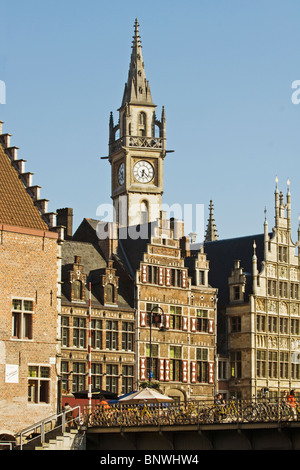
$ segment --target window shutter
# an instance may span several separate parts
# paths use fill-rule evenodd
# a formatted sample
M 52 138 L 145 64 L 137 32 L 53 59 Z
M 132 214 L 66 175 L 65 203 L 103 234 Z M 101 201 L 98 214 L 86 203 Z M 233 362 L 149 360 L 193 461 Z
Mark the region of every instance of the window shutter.
M 170 361 L 171 360 L 167 359 L 165 361 L 165 381 L 169 381 L 170 379 Z
M 170 286 L 171 284 L 171 268 L 166 268 L 165 274 L 166 278 L 166 286 Z
M 159 359 L 159 379 L 160 381 L 164 381 L 165 380 L 164 367 L 165 363 L 164 359 Z
M 166 328 L 170 328 L 170 316 L 169 314 L 165 314 L 165 323 L 164 327 Z
M 159 267 L 159 285 L 164 285 L 164 269 L 163 267 Z
M 140 361 L 140 376 L 141 380 L 145 380 L 147 379 L 146 374 L 147 367 L 146 358 L 141 358 Z
M 147 323 L 147 313 L 145 312 L 141 312 L 140 315 L 140 325 L 141 327 L 145 327 Z
M 182 362 L 182 382 L 188 382 L 188 361 L 184 360 Z
M 189 330 L 188 329 L 188 318 L 187 316 L 183 316 L 182 318 L 183 322 L 183 327 L 181 328 L 185 331 Z
M 211 334 L 215 333 L 214 332 L 214 320 L 209 320 L 208 332 Z
M 197 379 L 197 363 L 194 361 L 192 361 L 191 364 L 191 381 L 192 383 L 196 383 Z
M 214 364 L 213 362 L 209 362 L 209 378 L 208 382 L 211 384 L 215 383 L 214 382 Z
M 186 270 L 183 270 L 182 273 L 182 287 L 185 288 L 187 287 L 187 274 Z
M 142 281 L 143 283 L 147 283 L 148 279 L 147 270 L 147 265 L 144 265 L 143 263 L 142 268 Z
M 196 321 L 197 321 L 196 317 L 192 318 L 191 319 L 191 331 L 194 332 L 196 331 L 196 327 L 197 325 Z

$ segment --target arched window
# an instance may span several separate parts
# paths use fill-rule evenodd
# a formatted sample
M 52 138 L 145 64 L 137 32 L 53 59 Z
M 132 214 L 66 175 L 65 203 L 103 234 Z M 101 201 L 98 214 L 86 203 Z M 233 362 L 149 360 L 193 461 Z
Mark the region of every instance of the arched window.
M 113 303 L 114 301 L 114 286 L 111 284 L 107 284 L 106 289 L 106 301 L 109 303 Z
M 73 283 L 73 296 L 74 300 L 81 300 L 82 296 L 82 285 L 81 281 L 77 280 L 76 279 Z
M 141 136 L 145 136 L 146 134 L 146 114 L 145 112 L 141 112 L 139 115 L 138 126 L 138 135 Z
M 149 212 L 148 201 L 145 200 L 141 202 L 140 206 L 141 220 L 141 224 L 144 224 L 149 222 Z

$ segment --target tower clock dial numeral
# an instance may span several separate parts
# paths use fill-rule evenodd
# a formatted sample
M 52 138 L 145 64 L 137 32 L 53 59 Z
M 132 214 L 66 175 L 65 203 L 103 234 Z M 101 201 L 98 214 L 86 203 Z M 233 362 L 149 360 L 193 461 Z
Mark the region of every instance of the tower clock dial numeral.
M 124 163 L 121 163 L 118 169 L 118 181 L 119 185 L 123 185 L 125 180 L 125 167 Z
M 151 181 L 153 179 L 154 175 L 154 169 L 152 165 L 149 162 L 145 161 L 139 161 L 134 165 L 133 169 L 133 173 L 134 177 L 138 182 L 143 183 L 147 183 Z

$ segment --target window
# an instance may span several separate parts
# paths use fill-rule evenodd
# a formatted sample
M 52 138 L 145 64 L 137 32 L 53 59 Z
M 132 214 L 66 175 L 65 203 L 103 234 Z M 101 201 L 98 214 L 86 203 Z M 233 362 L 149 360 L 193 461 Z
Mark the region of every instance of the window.
M 289 375 L 288 372 L 289 361 L 289 357 L 288 352 L 280 352 L 280 378 L 285 379 L 287 379 Z
M 17 299 L 12 299 L 12 337 L 20 339 L 32 339 L 32 327 L 33 305 L 33 301 L 29 300 Z
M 106 390 L 117 394 L 118 392 L 118 365 L 116 364 L 107 364 L 106 369 Z
M 290 288 L 290 294 L 291 298 L 296 299 L 298 299 L 298 292 L 299 294 L 298 284 L 294 283 L 291 283 Z
M 271 316 L 269 316 L 268 319 L 268 329 L 270 333 L 277 333 L 278 329 L 278 324 L 277 317 Z
M 105 288 L 106 290 L 106 302 L 109 303 L 113 303 L 114 301 L 114 286 L 111 284 L 107 284 Z
M 181 381 L 181 375 L 182 367 L 181 360 L 182 348 L 179 346 L 170 346 L 170 381 Z
M 233 299 L 236 300 L 240 300 L 240 286 L 233 286 Z
M 291 319 L 291 334 L 295 335 L 299 335 L 300 333 L 300 324 L 299 319 Z
M 260 377 L 266 377 L 266 351 L 257 350 L 257 376 Z
M 200 382 L 204 383 L 208 383 L 208 349 L 204 348 L 197 348 L 196 352 L 197 358 L 197 381 Z
M 287 297 L 288 288 L 286 287 L 288 287 L 287 282 L 279 282 L 279 296 L 282 297 Z
M 69 317 L 62 316 L 61 319 L 61 330 L 62 346 L 67 347 L 69 346 Z
M 50 367 L 46 366 L 35 365 L 31 365 L 28 369 L 28 402 L 33 403 L 50 403 Z
M 256 320 L 257 326 L 257 331 L 260 332 L 265 332 L 266 330 L 266 319 L 265 315 L 259 315 L 258 313 L 257 318 L 257 322 Z
M 62 385 L 62 393 L 66 394 L 69 393 L 70 389 L 69 380 L 70 373 L 69 375 L 69 363 L 66 361 L 62 361 L 61 364 Z
M 92 331 L 91 332 L 91 347 L 94 349 L 102 349 L 102 320 L 92 319 L 91 324 Z
M 282 262 L 287 262 L 287 247 L 285 246 L 279 246 L 278 249 L 279 261 Z
M 222 359 L 219 359 L 218 366 L 218 379 L 221 380 L 225 380 L 228 378 L 227 375 L 227 361 Z
M 73 300 L 82 300 L 82 282 L 78 280 L 74 280 L 72 284 L 73 290 Z
M 132 351 L 134 350 L 134 338 L 133 327 L 133 323 L 129 322 L 122 322 L 122 348 L 123 350 Z
M 158 358 L 159 352 L 158 348 L 158 344 L 153 344 L 152 342 L 151 346 L 151 350 L 152 368 L 152 373 L 153 377 L 151 377 L 155 380 L 159 380 L 159 375 Z M 147 376 L 149 379 L 150 375 L 150 345 L 149 342 L 146 346 L 147 367 Z
M 79 348 L 85 348 L 86 346 L 86 319 L 81 317 L 74 317 L 73 320 L 73 346 Z
M 230 360 L 231 374 L 231 378 L 241 378 L 241 351 L 237 351 L 235 352 L 231 352 L 230 355 Z
M 170 308 L 170 328 L 173 329 L 181 329 L 182 327 L 182 307 L 178 306 L 175 306 L 171 305 Z
M 197 320 L 196 321 L 196 330 L 200 332 L 208 332 L 208 310 L 198 309 L 196 311 Z
M 122 394 L 128 393 L 132 391 L 133 391 L 133 383 L 134 375 L 133 366 L 129 365 L 123 365 L 122 368 Z
M 278 375 L 277 370 L 277 365 L 278 357 L 277 352 L 275 352 L 269 351 L 269 378 L 277 378 Z
M 118 348 L 118 322 L 116 321 L 115 321 L 110 320 L 106 321 L 106 349 L 113 350 L 117 350 Z
M 276 281 L 268 280 L 268 295 L 272 296 L 276 296 L 277 294 L 276 295 L 277 290 L 276 285 Z
M 205 271 L 199 270 L 198 273 L 198 281 L 199 285 L 204 285 L 205 283 Z
M 81 391 L 85 389 L 85 373 L 86 375 L 85 368 L 85 363 L 83 362 L 73 362 L 73 366 L 72 385 L 72 392 Z
M 171 269 L 171 285 L 176 287 L 180 287 L 181 285 L 181 270 L 175 269 Z
M 102 387 L 102 364 L 98 363 L 92 363 L 91 366 L 91 379 L 92 387 L 101 389 Z
M 288 318 L 280 318 L 280 333 L 283 334 L 287 334 L 288 332 Z
M 158 327 L 161 322 L 161 311 L 158 307 L 158 304 L 147 303 L 146 305 L 147 315 L 147 326 L 150 326 L 150 322 L 152 319 L 152 324 L 156 324 L 154 325 Z M 151 313 L 152 311 L 152 315 Z
M 233 316 L 235 317 L 231 317 L 230 322 L 231 320 L 231 331 L 232 333 L 237 332 L 241 332 L 241 317 L 237 316 Z

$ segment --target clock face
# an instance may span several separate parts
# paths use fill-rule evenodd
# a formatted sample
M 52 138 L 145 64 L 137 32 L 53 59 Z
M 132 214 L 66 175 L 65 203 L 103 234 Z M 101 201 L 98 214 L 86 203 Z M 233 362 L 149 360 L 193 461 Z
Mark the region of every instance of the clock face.
M 154 169 L 152 165 L 148 162 L 146 161 L 139 161 L 134 165 L 133 170 L 133 174 L 136 180 L 141 183 L 147 183 L 151 181 L 153 179 L 154 175 Z
M 123 185 L 125 180 L 125 167 L 124 163 L 121 163 L 118 170 L 118 181 L 119 185 Z

